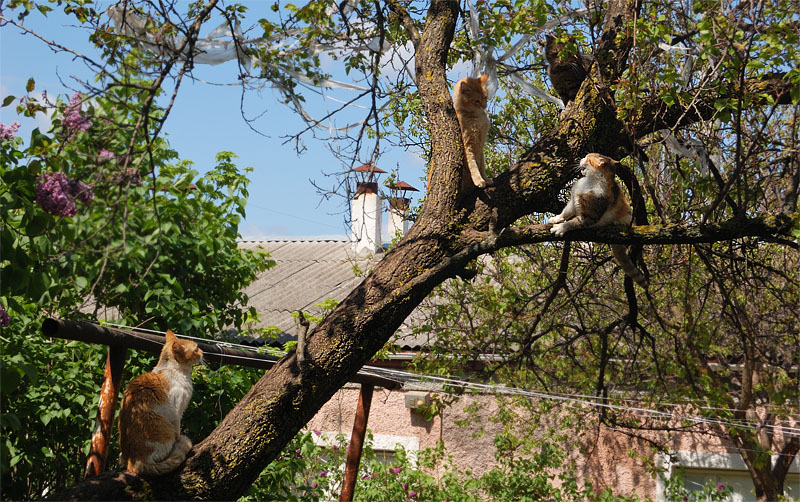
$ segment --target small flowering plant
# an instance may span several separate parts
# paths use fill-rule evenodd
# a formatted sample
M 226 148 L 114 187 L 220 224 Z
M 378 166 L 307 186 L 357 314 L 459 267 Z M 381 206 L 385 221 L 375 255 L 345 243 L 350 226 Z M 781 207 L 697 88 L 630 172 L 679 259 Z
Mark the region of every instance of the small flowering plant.
M 685 479 L 685 474 L 683 469 L 679 467 L 667 479 L 663 474 L 659 474 L 664 482 L 666 499 L 672 502 L 722 502 L 730 500 L 732 490 L 729 486 L 712 478 L 707 479 L 703 485 L 698 485 L 687 487 Z
M 346 443 L 343 434 L 330 439 L 318 430 L 300 432 L 286 448 L 282 455 L 268 466 L 251 489 L 250 495 L 240 500 L 283 500 L 300 502 L 337 499 L 344 479 L 344 466 L 346 455 Z

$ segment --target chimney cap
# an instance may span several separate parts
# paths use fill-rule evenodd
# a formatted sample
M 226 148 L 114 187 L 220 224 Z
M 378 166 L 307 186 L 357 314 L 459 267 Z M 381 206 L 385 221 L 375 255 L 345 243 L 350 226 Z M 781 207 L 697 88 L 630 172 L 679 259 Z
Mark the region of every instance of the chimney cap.
M 386 186 L 393 190 L 416 191 L 420 191 L 404 181 L 394 182 L 388 182 L 387 180 Z
M 387 172 L 380 169 L 370 163 L 368 163 L 352 169 L 353 172 L 370 173 L 374 173 L 383 174 Z

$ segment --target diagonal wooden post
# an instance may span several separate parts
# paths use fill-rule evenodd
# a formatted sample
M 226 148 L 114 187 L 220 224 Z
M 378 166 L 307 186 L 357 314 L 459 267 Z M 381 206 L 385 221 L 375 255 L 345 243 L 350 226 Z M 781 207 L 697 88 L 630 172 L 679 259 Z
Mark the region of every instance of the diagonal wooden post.
M 354 494 L 354 490 L 360 462 L 371 402 L 374 386 L 371 384 L 363 384 L 362 382 L 360 391 L 356 414 L 347 457 L 344 483 L 339 498 L 339 502 L 352 502 Z
M 91 448 L 85 469 L 84 479 L 94 477 L 105 471 L 109 441 L 113 427 L 113 423 L 127 351 L 125 347 L 117 345 L 109 345 L 104 375 L 104 379 L 101 390 L 95 427 L 91 441 Z

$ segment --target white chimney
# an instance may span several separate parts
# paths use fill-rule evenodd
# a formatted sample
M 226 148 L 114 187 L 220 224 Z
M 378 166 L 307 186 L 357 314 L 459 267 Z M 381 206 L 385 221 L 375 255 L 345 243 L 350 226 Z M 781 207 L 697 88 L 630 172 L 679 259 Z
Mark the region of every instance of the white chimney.
M 356 193 L 351 202 L 351 215 L 352 229 L 351 240 L 354 251 L 358 253 L 367 252 L 371 253 L 381 248 L 382 244 L 381 237 L 381 226 L 382 202 L 378 194 L 378 182 L 359 182 L 357 186 Z
M 398 236 L 404 236 L 409 227 L 409 222 L 407 218 L 407 214 L 410 203 L 410 199 L 402 197 L 393 197 L 389 199 L 389 207 L 388 211 L 389 215 L 388 228 L 389 238 L 394 239 Z
M 406 195 L 411 191 L 418 191 L 418 189 L 403 181 L 392 181 L 385 184 L 390 188 L 392 196 L 389 199 L 389 216 L 388 229 L 390 238 L 394 239 L 398 236 L 404 236 L 408 230 L 409 226 L 409 221 L 408 216 L 411 200 Z

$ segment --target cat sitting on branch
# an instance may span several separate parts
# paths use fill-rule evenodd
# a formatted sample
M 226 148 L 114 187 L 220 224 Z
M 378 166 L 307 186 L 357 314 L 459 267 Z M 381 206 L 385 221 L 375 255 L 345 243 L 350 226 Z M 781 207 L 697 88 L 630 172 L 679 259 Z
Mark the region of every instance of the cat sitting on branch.
M 615 178 L 614 168 L 617 162 L 609 157 L 595 153 L 590 153 L 581 160 L 579 166 L 582 175 L 572 187 L 570 200 L 560 214 L 549 219 L 553 225 L 550 232 L 560 237 L 573 229 L 611 225 L 631 226 L 632 216 L 631 208 Z M 625 246 L 621 244 L 610 244 L 613 256 L 624 272 L 643 288 L 648 288 L 648 280 L 627 255 Z
M 120 445 L 122 464 L 127 471 L 139 475 L 163 475 L 176 469 L 183 463 L 192 447 L 191 439 L 180 433 L 181 418 L 191 398 L 193 389 L 191 377 L 192 367 L 202 360 L 203 352 L 195 342 L 179 339 L 169 329 L 166 333 L 166 342 L 162 350 L 157 364 L 152 371 L 141 375 L 132 380 L 125 391 L 120 409 L 119 424 Z

